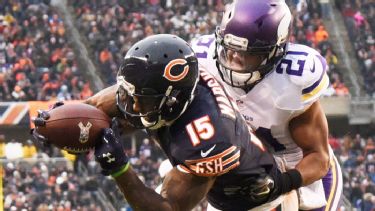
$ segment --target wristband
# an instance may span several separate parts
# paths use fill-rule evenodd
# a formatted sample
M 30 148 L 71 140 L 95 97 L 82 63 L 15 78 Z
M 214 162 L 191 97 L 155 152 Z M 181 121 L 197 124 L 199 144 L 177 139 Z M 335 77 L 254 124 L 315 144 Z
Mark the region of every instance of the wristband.
M 299 171 L 295 169 L 291 169 L 281 174 L 281 179 L 282 183 L 281 188 L 281 192 L 284 193 L 290 192 L 292 190 L 297 189 L 302 186 L 302 177 Z
M 122 166 L 120 170 L 110 175 L 114 178 L 116 178 L 123 174 L 129 169 L 130 165 L 129 161 L 128 163 L 127 163 L 123 166 Z

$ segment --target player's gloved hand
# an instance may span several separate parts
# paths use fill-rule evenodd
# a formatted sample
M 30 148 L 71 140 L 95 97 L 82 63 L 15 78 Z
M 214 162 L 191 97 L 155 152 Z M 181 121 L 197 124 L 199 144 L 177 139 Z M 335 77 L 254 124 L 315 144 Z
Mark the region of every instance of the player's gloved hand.
M 38 114 L 36 118 L 32 120 L 36 128 L 37 127 L 41 127 L 45 126 L 46 122 L 50 117 L 49 112 L 51 110 L 60 106 L 64 105 L 65 104 L 61 101 L 59 101 L 55 103 L 49 111 L 42 110 L 37 110 Z M 35 141 L 39 144 L 46 147 L 50 145 L 48 141 L 43 135 L 39 134 L 35 128 L 34 128 L 30 130 L 30 134 L 33 136 Z
M 102 137 L 98 141 L 97 145 L 95 147 L 95 156 L 97 161 L 101 165 L 102 169 L 102 173 L 107 176 L 110 175 L 113 177 L 117 177 L 126 172 L 129 167 L 129 160 L 123 149 L 122 145 L 119 140 L 118 136 L 115 134 L 111 128 L 103 129 L 103 133 Z
M 274 183 L 273 179 L 267 176 L 266 177 L 262 177 L 260 176 L 259 178 L 254 180 L 255 179 L 250 180 L 245 184 L 243 186 L 240 190 L 240 191 L 242 195 L 246 195 L 252 202 L 256 203 L 260 203 L 266 201 L 270 196 L 274 188 Z

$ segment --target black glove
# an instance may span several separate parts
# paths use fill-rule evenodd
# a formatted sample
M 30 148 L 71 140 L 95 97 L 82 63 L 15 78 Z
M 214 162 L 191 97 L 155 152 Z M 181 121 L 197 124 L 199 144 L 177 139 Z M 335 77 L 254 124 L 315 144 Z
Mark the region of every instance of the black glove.
M 50 110 L 48 111 L 42 110 L 37 110 L 38 114 L 36 118 L 32 120 L 36 128 L 37 127 L 41 127 L 45 126 L 46 122 L 50 117 L 49 112 L 51 110 L 57 107 L 64 105 L 65 104 L 61 101 L 59 101 L 55 103 Z M 30 134 L 33 136 L 35 141 L 39 144 L 45 147 L 47 147 L 50 145 L 48 141 L 43 135 L 39 134 L 35 128 L 34 128 L 30 130 Z
M 264 203 L 270 196 L 271 195 L 274 188 L 274 182 L 272 178 L 268 176 L 260 175 L 259 178 L 251 178 L 246 181 L 242 182 L 242 187 L 237 191 L 240 191 L 240 194 L 244 196 L 253 203 Z
M 123 147 L 118 138 L 110 127 L 105 129 L 103 129 L 103 134 L 101 138 L 97 142 L 95 149 L 95 156 L 97 161 L 101 166 L 103 174 L 107 176 L 110 175 L 116 177 L 125 172 L 129 166 L 128 162 L 129 160 L 127 156 L 124 152 Z

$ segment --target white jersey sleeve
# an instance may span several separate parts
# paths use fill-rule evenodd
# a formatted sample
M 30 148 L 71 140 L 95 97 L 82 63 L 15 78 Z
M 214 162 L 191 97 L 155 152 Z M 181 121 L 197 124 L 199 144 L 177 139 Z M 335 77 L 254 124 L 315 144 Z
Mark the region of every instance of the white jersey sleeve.
M 305 107 L 309 106 L 319 98 L 329 86 L 329 78 L 327 74 L 328 66 L 324 57 L 321 56 L 319 52 L 307 46 L 296 44 L 289 44 L 289 49 L 286 56 L 279 64 L 276 68 L 276 72 L 280 72 L 285 71 L 289 76 L 290 81 L 295 85 L 301 88 L 301 99 L 302 107 L 307 108 Z
M 217 80 L 221 80 L 219 73 L 216 66 L 216 60 L 214 59 L 215 53 L 215 36 L 216 35 L 213 34 L 209 35 L 204 35 L 192 41 L 191 46 L 193 49 L 198 59 L 199 67 L 204 69 L 214 76 Z

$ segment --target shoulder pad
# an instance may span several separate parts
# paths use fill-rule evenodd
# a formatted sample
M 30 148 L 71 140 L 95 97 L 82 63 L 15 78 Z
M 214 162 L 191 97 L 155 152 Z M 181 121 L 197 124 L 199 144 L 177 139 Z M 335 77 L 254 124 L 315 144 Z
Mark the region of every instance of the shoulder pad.
M 289 79 L 291 83 L 300 88 L 301 98 L 301 102 L 305 105 L 315 101 L 320 97 L 322 93 L 326 90 L 329 85 L 329 78 L 327 74 L 328 66 L 324 57 L 321 56 L 319 52 L 307 46 L 295 44 L 290 44 L 286 55 L 280 62 L 276 68 L 277 73 L 285 72 Z

